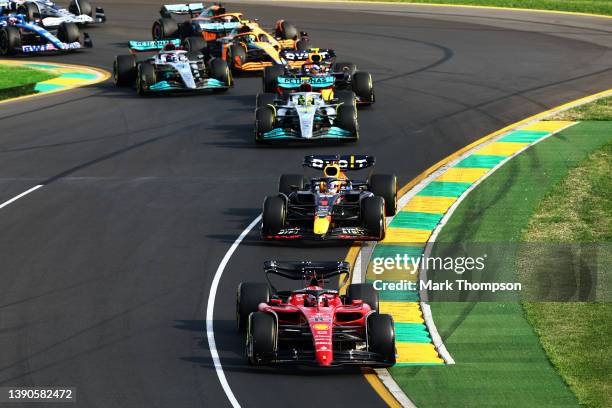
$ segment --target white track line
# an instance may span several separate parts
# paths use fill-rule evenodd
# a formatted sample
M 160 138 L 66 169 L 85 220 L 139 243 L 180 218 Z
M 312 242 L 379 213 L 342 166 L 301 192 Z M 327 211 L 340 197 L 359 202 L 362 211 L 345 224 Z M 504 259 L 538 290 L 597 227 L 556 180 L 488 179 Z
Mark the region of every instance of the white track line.
M 1 209 L 7 206 L 25 196 L 44 186 L 45 185 L 37 185 L 20 194 L 1 204 L 0 205 L 0 209 Z
M 213 324 L 214 320 L 214 306 L 216 294 L 221 277 L 228 262 L 233 254 L 245 237 L 261 220 L 261 215 L 257 216 L 238 237 L 226 253 L 218 267 L 213 279 L 210 290 L 207 304 L 206 317 L 206 329 L 209 348 L 214 364 L 216 373 L 223 389 L 227 397 L 234 408 L 240 408 L 240 405 L 231 389 L 224 373 L 216 346 Z

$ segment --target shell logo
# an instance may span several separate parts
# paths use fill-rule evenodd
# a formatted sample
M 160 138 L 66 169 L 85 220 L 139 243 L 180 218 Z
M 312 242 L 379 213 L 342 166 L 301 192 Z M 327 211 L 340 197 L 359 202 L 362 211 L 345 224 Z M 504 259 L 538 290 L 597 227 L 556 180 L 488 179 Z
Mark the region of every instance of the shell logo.
M 318 323 L 313 326 L 315 330 L 328 330 L 330 325 L 322 323 Z

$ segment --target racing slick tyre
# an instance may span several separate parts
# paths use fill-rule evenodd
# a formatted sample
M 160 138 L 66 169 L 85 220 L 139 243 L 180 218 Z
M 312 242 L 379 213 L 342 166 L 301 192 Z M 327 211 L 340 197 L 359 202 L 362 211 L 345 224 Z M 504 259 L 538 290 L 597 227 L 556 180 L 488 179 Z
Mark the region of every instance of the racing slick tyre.
M 258 108 L 269 105 L 273 105 L 274 102 L 276 98 L 276 95 L 272 93 L 258 93 L 256 97 L 256 108 Z
M 397 185 L 396 176 L 394 175 L 375 174 L 370 176 L 369 181 L 369 190 L 376 196 L 382 197 L 385 201 L 385 212 L 386 216 L 395 216 L 397 209 Z
M 391 315 L 385 314 L 373 313 L 367 317 L 367 330 L 368 336 L 367 341 L 369 351 L 379 354 L 382 356 L 388 366 L 394 365 L 396 360 L 395 351 L 395 332 L 393 319 Z
M 336 118 L 334 121 L 334 126 L 338 127 L 344 130 L 351 132 L 353 134 L 358 134 L 357 111 L 354 106 L 344 105 L 340 105 L 336 113 Z
M 267 303 L 270 298 L 270 290 L 268 284 L 257 282 L 241 282 L 238 286 L 237 290 L 236 309 L 236 315 L 237 327 L 240 332 L 246 332 L 248 327 L 249 315 L 254 312 L 258 312 L 258 305 L 261 303 Z
M 155 69 L 153 65 L 149 63 L 143 62 L 138 65 L 137 82 L 137 91 L 138 95 L 143 96 L 147 94 L 149 87 L 157 82 Z
M 372 284 L 368 283 L 360 283 L 356 284 L 350 284 L 347 289 L 347 296 L 346 294 L 347 304 L 350 305 L 353 300 L 361 300 L 365 303 L 369 305 L 373 311 L 378 312 L 379 310 L 379 297 L 377 291 Z
M 282 174 L 279 179 L 279 192 L 283 194 L 288 195 L 292 192 L 296 190 L 296 187 L 299 191 L 303 191 L 308 181 L 303 175 L 291 174 Z
M 7 26 L 0 29 L 0 55 L 12 55 L 17 53 L 21 48 L 21 37 L 20 30 L 16 27 L 11 26 Z
M 286 204 L 284 199 L 279 196 L 267 196 L 264 201 L 262 219 L 262 235 L 274 235 L 284 228 L 286 217 Z
M 231 44 L 228 50 L 228 55 L 227 59 L 231 69 L 233 70 L 237 70 L 239 66 L 240 66 L 246 61 L 247 55 L 245 48 L 239 44 Z
M 298 37 L 298 31 L 296 27 L 292 24 L 285 21 L 281 20 L 276 22 L 276 26 L 275 35 L 283 40 L 292 39 L 296 40 Z
M 349 73 L 352 76 L 357 71 L 357 67 L 354 63 L 342 62 L 338 62 L 333 64 L 333 68 L 332 68 L 334 72 L 341 72 L 345 71 Z
M 177 22 L 171 18 L 163 17 L 154 22 L 152 28 L 152 36 L 153 40 L 159 40 L 176 38 L 179 31 Z
M 116 56 L 113 66 L 113 78 L 115 85 L 121 87 L 125 86 L 129 86 L 133 84 L 136 78 L 137 71 L 136 60 L 135 56 L 131 55 L 120 55 Z
M 183 47 L 186 51 L 190 52 L 194 52 L 204 54 L 207 52 L 207 42 L 200 36 L 193 36 L 186 38 L 183 42 Z
M 276 93 L 277 89 L 277 78 L 284 74 L 284 67 L 281 65 L 275 65 L 264 68 L 262 77 L 263 91 L 266 93 Z
M 272 314 L 261 312 L 255 312 L 250 315 L 249 323 L 247 347 L 247 354 L 249 358 L 249 363 L 253 365 L 258 365 L 265 364 L 265 361 L 262 361 L 266 354 L 274 353 L 276 349 L 278 334 L 276 320 Z
M 93 16 L 93 8 L 90 3 L 86 0 L 72 0 L 70 3 L 68 8 L 69 12 L 78 16 L 81 15 Z
M 37 4 L 32 2 L 26 2 L 18 7 L 17 9 L 17 13 L 25 16 L 25 20 L 29 22 L 33 21 L 35 20 L 37 15 L 40 16 L 40 10 Z
M 78 42 L 80 38 L 80 32 L 78 27 L 76 23 L 69 23 L 63 22 L 58 28 L 57 34 L 57 38 L 61 41 L 68 44 Z
M 263 141 L 262 135 L 267 132 L 271 131 L 274 127 L 275 117 L 273 109 L 269 106 L 263 106 L 256 109 L 255 114 L 255 125 L 256 141 L 258 142 Z
M 385 218 L 384 199 L 381 197 L 375 196 L 373 197 L 368 197 L 362 200 L 361 207 L 362 214 L 361 215 L 364 226 L 370 235 L 376 237 L 380 240 L 384 239 L 386 230 Z
M 231 82 L 231 75 L 227 63 L 223 59 L 219 58 L 213 58 L 209 64 L 209 71 L 210 77 L 219 81 L 220 82 L 229 86 Z M 228 90 L 228 88 L 220 88 L 216 91 L 224 92 Z
M 338 101 L 341 105 L 352 106 L 356 108 L 356 96 L 354 92 L 349 90 L 339 90 L 334 93 L 334 96 Z
M 353 75 L 351 85 L 353 90 L 357 96 L 370 103 L 374 102 L 374 95 L 372 79 L 371 74 L 366 72 L 357 72 Z

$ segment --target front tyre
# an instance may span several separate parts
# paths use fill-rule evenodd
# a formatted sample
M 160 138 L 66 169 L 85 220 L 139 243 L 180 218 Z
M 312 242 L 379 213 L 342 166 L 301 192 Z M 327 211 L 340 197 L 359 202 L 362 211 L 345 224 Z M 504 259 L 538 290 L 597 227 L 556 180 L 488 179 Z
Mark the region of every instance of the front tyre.
M 368 337 L 367 339 L 369 351 L 379 354 L 387 365 L 390 366 L 394 365 L 396 361 L 395 348 L 395 336 L 394 323 L 393 319 L 390 315 L 386 314 L 373 313 L 368 316 L 367 321 Z
M 373 196 L 363 199 L 361 203 L 362 220 L 365 228 L 371 236 L 375 237 L 376 240 L 380 240 L 384 239 L 386 230 L 385 217 L 385 205 L 383 197 Z
M 279 192 L 288 196 L 291 192 L 296 191 L 304 191 L 306 186 L 308 183 L 308 179 L 302 175 L 294 174 L 282 174 L 279 179 Z
M 209 66 L 209 71 L 210 77 L 222 83 L 227 86 L 230 86 L 231 82 L 231 76 L 229 68 L 226 62 L 220 58 L 215 58 L 210 61 Z M 227 91 L 227 87 L 217 89 L 220 91 Z
M 255 312 L 250 315 L 247 342 L 247 354 L 249 359 L 249 363 L 253 365 L 263 365 L 266 361 L 266 357 L 270 358 L 276 352 L 277 346 L 278 331 L 276 321 L 272 314 L 261 312 Z
M 276 235 L 284 228 L 286 219 L 286 204 L 284 199 L 279 196 L 267 196 L 264 201 L 262 219 L 262 234 L 265 236 Z
M 255 114 L 255 127 L 256 141 L 262 141 L 264 134 L 270 131 L 274 128 L 275 118 L 273 109 L 269 106 L 263 106 L 256 109 Z
M 21 35 L 19 29 L 15 27 L 11 26 L 7 26 L 0 29 L 0 55 L 13 55 L 20 51 L 21 47 Z
M 68 8 L 69 12 L 78 16 L 81 15 L 86 15 L 92 17 L 93 15 L 93 8 L 90 3 L 86 0 L 72 0 L 70 3 Z
M 338 107 L 336 114 L 336 118 L 334 121 L 334 126 L 338 127 L 349 132 L 355 136 L 358 132 L 357 111 L 354 106 L 346 105 L 343 104 Z
M 80 32 L 78 27 L 76 23 L 69 23 L 63 22 L 58 28 L 57 37 L 61 42 L 69 44 L 71 43 L 78 42 L 80 38 Z
M 142 63 L 138 65 L 137 86 L 137 91 L 138 95 L 143 96 L 148 94 L 150 87 L 157 82 L 156 78 L 156 74 L 154 66 L 148 63 Z

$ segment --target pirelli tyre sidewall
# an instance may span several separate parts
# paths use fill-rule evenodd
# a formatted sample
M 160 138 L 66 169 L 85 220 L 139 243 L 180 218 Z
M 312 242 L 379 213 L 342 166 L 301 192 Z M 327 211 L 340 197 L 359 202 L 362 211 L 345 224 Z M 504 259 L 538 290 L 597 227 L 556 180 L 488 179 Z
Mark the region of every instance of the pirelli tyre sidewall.
M 113 79 L 116 86 L 130 86 L 135 82 L 137 73 L 137 68 L 135 55 L 128 54 L 124 55 L 117 55 L 113 64 Z
M 272 314 L 263 312 L 255 312 L 250 314 L 249 321 L 249 325 L 247 337 L 247 354 L 249 363 L 253 365 L 261 365 L 267 363 L 264 359 L 266 355 L 274 354 L 277 350 L 278 334 L 278 329 L 276 319 Z
M 171 18 L 166 17 L 162 17 L 154 22 L 152 28 L 152 36 L 153 40 L 159 40 L 176 38 L 179 33 L 178 23 Z
M 140 96 L 148 95 L 149 91 L 149 87 L 157 82 L 156 77 L 155 67 L 151 64 L 146 62 L 141 62 L 143 63 L 138 64 L 137 85 L 137 91 Z
M 396 360 L 395 339 L 395 330 L 392 316 L 387 314 L 371 313 L 367 318 L 367 336 L 368 350 L 378 354 L 383 358 L 386 365 L 390 366 L 394 365 Z
M 266 236 L 278 234 L 285 226 L 287 211 L 287 203 L 284 197 L 278 195 L 276 196 L 267 196 L 264 200 L 262 218 L 262 234 Z
M 68 9 L 72 14 L 79 15 L 86 15 L 92 17 L 93 15 L 93 8 L 90 3 L 86 0 L 72 0 L 69 5 Z
M 270 131 L 274 128 L 275 118 L 274 110 L 268 105 L 257 108 L 255 112 L 255 137 L 257 142 L 264 141 L 263 134 Z
M 0 55 L 14 55 L 20 50 L 21 46 L 21 35 L 19 29 L 11 26 L 0 28 Z
M 379 240 L 384 239 L 386 230 L 385 217 L 385 205 L 383 197 L 373 196 L 364 198 L 361 202 L 361 211 L 362 221 L 365 228 L 372 236 Z
M 382 197 L 385 201 L 385 216 L 395 216 L 397 209 L 397 179 L 395 175 L 381 174 L 372 174 L 368 181 L 368 188 L 374 195 Z

